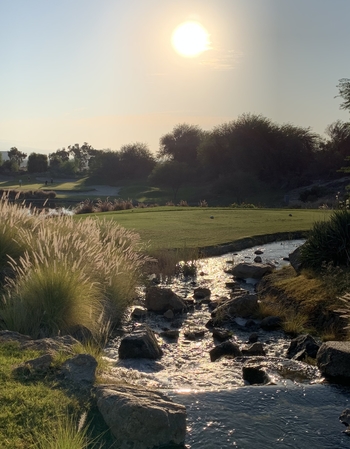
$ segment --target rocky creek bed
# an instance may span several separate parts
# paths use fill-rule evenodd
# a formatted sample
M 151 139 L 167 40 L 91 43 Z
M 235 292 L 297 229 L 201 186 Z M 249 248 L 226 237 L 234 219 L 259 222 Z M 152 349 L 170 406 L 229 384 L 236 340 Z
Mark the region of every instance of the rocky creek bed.
M 345 448 L 350 444 L 347 436 L 342 433 L 344 429 L 338 418 L 343 409 L 347 407 L 350 397 L 348 388 L 327 384 L 317 367 L 285 357 L 292 340 L 279 330 L 265 330 L 261 328 L 259 321 L 238 317 L 225 324 L 225 331 L 229 332 L 229 341 L 234 343 L 242 353 L 236 357 L 211 357 L 212 351 L 222 344 L 221 338 L 213 338 L 213 328 L 210 324 L 212 307 L 210 303 L 222 297 L 229 297 L 233 291 L 243 288 L 247 294 L 253 293 L 256 280 L 248 278 L 233 286 L 234 280 L 229 268 L 241 262 L 253 262 L 259 253 L 262 263 L 273 263 L 277 268 L 289 264 L 287 256 L 302 244 L 304 240 L 292 240 L 261 245 L 238 252 L 201 260 L 198 265 L 197 278 L 177 279 L 171 283 L 159 283 L 158 287 L 171 289 L 191 306 L 186 312 L 173 314 L 145 312 L 142 308 L 125 323 L 124 333 L 110 341 L 105 351 L 107 357 L 112 363 L 111 378 L 146 388 L 155 388 L 164 392 L 178 403 L 187 406 L 187 432 L 186 443 L 193 448 L 227 448 L 232 447 L 249 448 L 259 443 L 258 448 L 287 447 L 304 449 L 312 447 L 333 448 Z M 163 356 L 152 359 L 119 357 L 119 349 L 124 336 L 142 329 L 146 326 L 153 331 Z M 267 378 L 253 386 L 243 378 L 242 371 L 251 367 L 261 370 Z M 265 354 L 246 354 L 254 341 L 258 342 Z M 210 291 L 210 299 L 204 295 L 197 297 L 195 293 L 198 288 Z M 144 292 L 140 292 L 139 306 L 145 306 Z

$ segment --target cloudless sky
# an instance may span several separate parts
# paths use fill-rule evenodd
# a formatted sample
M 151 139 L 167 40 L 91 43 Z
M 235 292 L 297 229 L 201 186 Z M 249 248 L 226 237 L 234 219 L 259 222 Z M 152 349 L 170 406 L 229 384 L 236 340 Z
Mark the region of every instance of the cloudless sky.
M 339 78 L 350 78 L 350 0 L 21 0 L 0 0 L 0 150 L 7 151 L 14 145 L 23 151 L 49 153 L 69 145 L 86 141 L 95 148 L 118 150 L 125 143 L 146 142 L 153 153 L 158 150 L 160 137 L 179 123 L 195 124 L 206 130 L 235 118 L 244 113 L 261 114 L 280 124 L 287 123 L 310 128 L 323 135 L 326 126 L 338 119 L 349 121 L 349 112 L 340 110 L 341 99 L 336 97 Z M 204 26 L 210 35 L 211 48 L 195 58 L 185 58 L 176 53 L 171 44 L 172 31 L 181 23 L 188 20 L 196 20 Z

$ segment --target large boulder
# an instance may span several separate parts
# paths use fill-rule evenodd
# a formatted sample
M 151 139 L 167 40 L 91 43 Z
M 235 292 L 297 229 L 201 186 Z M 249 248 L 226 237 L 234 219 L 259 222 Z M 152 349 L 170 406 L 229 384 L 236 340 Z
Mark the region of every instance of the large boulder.
M 163 352 L 158 343 L 155 336 L 154 332 L 147 326 L 141 326 L 122 339 L 119 348 L 118 352 L 121 359 L 133 358 L 140 358 L 157 359 L 162 356 Z
M 316 358 L 318 367 L 324 376 L 337 379 L 348 382 L 350 381 L 350 341 L 329 341 L 324 343 L 323 343 L 317 353 L 317 357 Z
M 287 351 L 287 358 L 298 360 L 303 360 L 308 357 L 315 358 L 320 347 L 320 346 L 312 336 L 307 334 L 308 335 L 301 335 L 292 340 L 289 347 Z
M 300 273 L 302 268 L 301 253 L 301 249 L 303 245 L 297 248 L 291 253 L 289 255 L 289 262 L 296 272 L 298 274 Z
M 272 264 L 252 263 L 247 263 L 243 262 L 234 266 L 231 271 L 234 276 L 238 278 L 246 279 L 247 278 L 260 279 L 267 274 L 272 273 L 275 268 Z
M 161 392 L 141 389 L 130 386 L 100 385 L 96 388 L 97 404 L 99 410 L 110 429 L 116 440 L 115 445 L 120 449 L 151 449 L 162 445 L 173 444 L 183 444 L 185 439 L 186 429 L 186 408 L 182 405 L 175 403 Z
M 145 305 L 148 310 L 158 313 L 163 313 L 171 309 L 174 313 L 179 312 L 183 312 L 187 308 L 185 303 L 181 297 L 174 293 L 171 289 L 167 288 L 163 288 L 155 286 L 150 286 L 152 287 L 147 288 L 145 298 Z
M 222 305 L 217 307 L 211 314 L 213 318 L 219 321 L 228 317 L 233 318 L 237 317 L 248 318 L 252 316 L 256 313 L 258 306 L 258 299 L 256 294 L 245 294 L 233 298 L 229 300 Z

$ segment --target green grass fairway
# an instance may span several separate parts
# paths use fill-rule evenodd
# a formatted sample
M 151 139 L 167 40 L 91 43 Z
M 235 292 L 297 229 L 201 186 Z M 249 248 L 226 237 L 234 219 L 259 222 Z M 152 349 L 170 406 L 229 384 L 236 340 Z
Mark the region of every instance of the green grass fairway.
M 327 219 L 331 212 L 322 210 L 255 209 L 203 208 L 158 207 L 146 209 L 135 209 L 117 212 L 99 213 L 94 215 L 97 219 L 107 218 L 115 221 L 127 229 L 132 229 L 139 233 L 143 241 L 150 241 L 151 249 L 166 248 L 200 248 L 232 242 L 248 237 L 285 232 L 306 231 L 311 229 L 315 221 L 322 221 Z M 76 219 L 85 217 L 87 215 L 78 215 Z

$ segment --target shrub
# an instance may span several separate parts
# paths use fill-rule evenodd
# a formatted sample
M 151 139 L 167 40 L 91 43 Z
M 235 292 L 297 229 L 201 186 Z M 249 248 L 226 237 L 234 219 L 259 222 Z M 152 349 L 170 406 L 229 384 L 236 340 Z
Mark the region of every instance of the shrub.
M 320 222 L 316 222 L 313 227 L 306 242 L 301 248 L 301 260 L 304 267 L 313 269 L 320 272 L 323 263 L 327 264 L 331 262 L 334 266 L 350 266 L 350 211 L 345 209 L 336 211 L 332 214 L 329 221 Z
M 181 200 L 178 205 L 178 206 L 183 207 L 187 207 L 189 206 L 187 202 L 188 201 L 182 200 Z
M 75 214 L 81 214 L 92 213 L 95 211 L 95 207 L 93 201 L 89 200 L 91 199 L 87 199 L 82 202 L 78 204 L 78 206 L 74 209 Z
M 109 200 L 108 198 L 105 200 L 98 199 L 95 207 L 95 211 L 98 212 L 107 212 L 112 210 L 112 204 Z
M 198 204 L 199 207 L 208 207 L 208 204 L 206 200 L 200 200 Z

